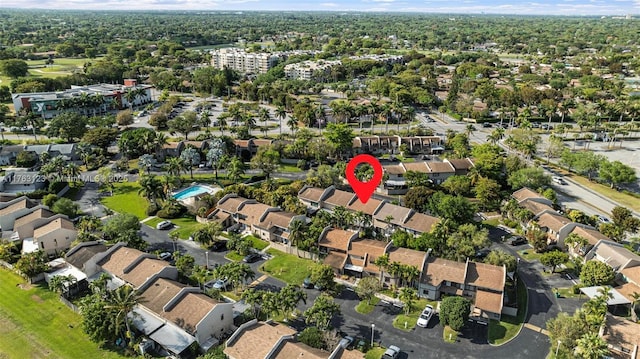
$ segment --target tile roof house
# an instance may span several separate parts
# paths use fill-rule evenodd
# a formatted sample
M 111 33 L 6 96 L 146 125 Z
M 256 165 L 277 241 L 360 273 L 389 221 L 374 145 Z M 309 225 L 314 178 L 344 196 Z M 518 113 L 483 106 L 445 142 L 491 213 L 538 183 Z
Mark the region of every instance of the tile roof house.
M 347 207 L 356 197 L 354 193 L 335 189 L 330 187 L 323 197 L 323 208 L 330 211 L 337 207 Z
M 439 258 L 429 257 L 426 262 L 424 270 L 419 283 L 419 295 L 424 296 L 432 300 L 439 300 L 442 294 L 465 296 L 472 299 L 473 305 L 471 317 L 477 320 L 486 322 L 490 319 L 500 320 L 504 298 L 504 288 L 506 281 L 506 267 L 473 262 L 468 260 L 464 263 Z
M 105 256 L 108 249 L 101 241 L 90 241 L 88 242 L 82 242 L 67 251 L 64 258 L 67 263 L 80 270 L 85 273 L 87 277 L 91 277 L 100 271 L 98 269 L 97 262 L 101 260 Z
M 630 268 L 640 266 L 640 256 L 628 250 L 621 244 L 616 242 L 605 240 L 599 240 L 596 244 L 587 254 L 585 257 L 585 261 L 590 260 L 597 260 L 610 266 L 615 272 L 620 272 L 627 268 Z
M 229 359 L 254 359 L 258 358 L 271 359 L 300 359 L 304 358 L 315 359 L 360 359 L 364 358 L 364 354 L 356 350 L 346 351 L 338 345 L 332 353 L 313 348 L 296 340 L 296 330 L 278 323 L 266 322 L 259 322 L 255 319 L 241 325 L 227 341 L 225 347 L 224 352 Z
M 97 264 L 98 268 L 107 272 L 115 278 L 112 281 L 116 287 L 128 282 L 136 289 L 141 287 L 146 283 L 152 281 L 156 278 L 164 278 L 176 280 L 178 275 L 177 269 L 169 264 L 165 261 L 159 260 L 154 256 L 123 245 L 115 245 L 109 249 L 105 255 Z
M 354 232 L 330 227 L 326 227 L 321 234 L 318 241 L 319 248 L 322 253 L 340 252 L 346 254 L 347 251 L 352 240 L 358 237 L 358 233 Z
M 543 231 L 547 233 L 548 242 L 557 244 L 561 247 L 565 247 L 564 241 L 571 231 L 576 227 L 576 223 L 561 215 L 554 212 L 545 212 L 534 219 Z
M 588 243 L 587 245 L 579 248 L 572 246 L 566 245 L 568 248 L 570 253 L 578 255 L 583 256 L 600 240 L 610 240 L 609 238 L 601 233 L 593 227 L 581 224 L 577 224 L 569 233 L 567 237 L 573 234 L 585 239 Z
M 56 217 L 55 219 L 34 229 L 32 237 L 23 239 L 23 253 L 41 250 L 49 256 L 68 249 L 73 241 L 77 238 L 77 232 L 72 222 L 65 217 Z
M 206 351 L 213 346 L 218 344 L 221 337 L 235 329 L 233 325 L 233 304 L 221 302 L 215 300 L 201 292 L 200 288 L 190 287 L 173 280 L 157 277 L 140 287 L 140 302 L 139 307 L 146 309 L 157 316 L 174 324 L 183 330 L 195 339 L 203 350 Z
M 387 242 L 369 239 L 355 239 L 350 242 L 350 247 L 347 252 L 346 264 L 344 268 L 344 271 L 357 276 L 362 276 L 363 274 L 372 275 L 376 275 L 380 274 L 380 269 L 375 263 L 376 259 L 384 255 L 392 244 L 391 242 Z M 363 263 L 359 266 L 355 263 Z
M 604 324 L 599 334 L 608 344 L 609 354 L 611 357 L 628 359 L 636 359 L 640 358 L 640 324 L 634 323 L 623 318 L 617 317 L 607 313 Z
M 13 231 L 17 234 L 18 238 L 22 239 L 32 237 L 35 228 L 46 223 L 48 223 L 55 214 L 46 207 L 44 206 L 33 207 L 31 212 L 27 213 L 22 216 L 15 219 L 13 227 Z M 56 215 L 59 217 L 66 216 L 62 215 Z
M 0 145 L 0 165 L 5 166 L 12 165 L 14 164 L 18 154 L 24 150 L 24 145 Z
M 3 231 L 12 231 L 14 227 L 14 223 L 16 219 L 30 213 L 32 208 L 36 207 L 38 204 L 34 201 L 24 196 L 13 199 L 14 200 L 9 201 L 0 203 L 0 229 Z
M 271 207 L 262 216 L 259 223 L 255 226 L 259 231 L 260 238 L 270 241 L 288 243 L 290 233 L 289 231 L 289 227 L 292 222 L 296 220 L 301 221 L 304 223 L 308 222 L 308 218 L 303 215 L 298 215 L 294 213 L 283 211 L 278 208 Z

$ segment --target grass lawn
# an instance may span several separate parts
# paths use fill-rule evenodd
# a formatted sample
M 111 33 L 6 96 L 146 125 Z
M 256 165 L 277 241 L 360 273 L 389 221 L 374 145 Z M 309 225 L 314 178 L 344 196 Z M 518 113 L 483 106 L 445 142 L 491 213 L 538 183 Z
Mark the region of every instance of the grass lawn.
M 542 256 L 542 253 L 535 253 L 535 252 L 532 248 L 530 249 L 529 249 L 518 251 L 518 254 L 524 259 L 530 262 L 535 261 L 539 261 L 541 256 Z
M 366 359 L 380 359 L 386 350 L 385 348 L 377 347 L 371 349 L 366 353 L 365 358 Z
M 313 267 L 317 265 L 316 263 L 311 260 L 302 258 L 292 254 L 288 254 L 272 248 L 266 250 L 273 258 L 264 263 L 261 267 L 261 271 L 283 281 L 287 283 L 301 285 L 305 277 L 309 276 Z
M 245 257 L 241 255 L 234 251 L 231 251 L 224 257 L 232 261 L 239 262 Z
M 393 326 L 398 329 L 406 331 L 411 331 L 416 325 L 418 319 L 422 311 L 426 306 L 427 304 L 431 304 L 436 309 L 436 303 L 425 299 L 420 299 L 413 304 L 411 310 L 408 315 L 404 313 L 404 308 L 403 313 L 397 316 L 396 317 L 393 322 Z
M 356 311 L 361 314 L 367 314 L 371 313 L 377 304 L 379 303 L 380 299 L 375 296 L 371 298 L 371 304 L 368 303 L 367 300 L 362 300 L 355 308 Z
M 98 344 L 91 342 L 81 329 L 81 317 L 59 301 L 56 294 L 46 289 L 36 286 L 27 290 L 19 289 L 17 285 L 25 282 L 22 278 L 1 268 L 0 273 L 0 336 L 0 358 L 111 358 L 125 358 L 116 353 L 100 349 Z
M 295 165 L 293 164 L 289 164 L 281 163 L 277 171 L 278 172 L 302 172 L 302 170 Z
M 195 217 L 188 214 L 186 214 L 182 217 L 169 220 L 175 225 L 179 227 L 179 228 L 172 230 L 169 234 L 176 233 L 180 239 L 187 240 L 196 229 L 202 225 L 195 220 Z
M 527 290 L 525 285 L 522 280 L 518 280 L 517 293 L 518 310 L 517 317 L 502 315 L 501 321 L 491 320 L 488 329 L 488 340 L 490 344 L 499 345 L 509 341 L 518 334 L 524 321 L 527 309 Z
M 640 202 L 638 198 L 616 190 L 611 188 L 608 186 L 589 181 L 588 178 L 583 177 L 578 175 L 570 175 L 572 180 L 598 193 L 619 203 L 623 206 L 636 211 L 640 211 Z
M 574 294 L 573 291 L 571 287 L 567 287 L 569 288 L 557 288 L 557 290 L 562 298 L 581 298 L 581 294 Z
M 443 332 L 443 338 L 445 342 L 450 343 L 455 343 L 457 339 L 457 337 L 459 333 L 455 331 L 448 326 L 445 326 Z
M 101 199 L 102 204 L 116 212 L 121 213 L 129 213 L 134 215 L 141 219 L 148 217 L 145 212 L 148 205 L 147 201 L 138 195 L 138 190 L 141 188 L 137 182 L 127 182 L 125 183 L 118 183 L 114 184 L 113 196 L 108 196 Z
M 261 251 L 269 245 L 269 243 L 259 238 L 252 235 L 249 235 L 244 238 L 249 238 L 252 242 L 253 249 L 254 248 L 258 250 Z

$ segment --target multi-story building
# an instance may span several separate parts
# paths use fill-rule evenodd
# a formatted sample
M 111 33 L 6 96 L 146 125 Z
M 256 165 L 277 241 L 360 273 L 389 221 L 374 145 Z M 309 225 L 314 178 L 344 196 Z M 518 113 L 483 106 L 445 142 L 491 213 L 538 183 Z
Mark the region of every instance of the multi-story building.
M 265 73 L 271 68 L 276 65 L 283 56 L 277 54 L 267 53 L 248 53 L 242 49 L 236 48 L 223 48 L 211 52 L 212 57 L 211 64 L 214 68 L 221 69 L 227 68 L 244 73 Z
M 288 79 L 310 80 L 314 80 L 322 77 L 329 73 L 332 67 L 341 64 L 341 61 L 337 60 L 330 61 L 324 60 L 313 61 L 309 60 L 310 61 L 304 61 L 299 63 L 289 64 L 284 67 L 285 74 Z
M 152 101 L 151 91 L 153 87 L 148 85 L 138 85 L 136 80 L 126 79 L 124 85 L 114 84 L 104 84 L 81 86 L 73 86 L 67 90 L 55 92 L 20 93 L 12 94 L 12 100 L 16 113 L 24 108 L 28 109 L 33 113 L 48 119 L 53 117 L 65 111 L 73 111 L 88 115 L 96 115 L 133 106 L 141 105 Z M 133 97 L 127 94 L 131 93 Z

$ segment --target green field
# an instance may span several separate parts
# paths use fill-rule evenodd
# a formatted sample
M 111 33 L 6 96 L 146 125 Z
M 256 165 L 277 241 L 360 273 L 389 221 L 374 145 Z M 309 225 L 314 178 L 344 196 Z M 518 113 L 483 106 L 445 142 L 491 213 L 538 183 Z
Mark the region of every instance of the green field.
M 252 242 L 252 247 L 260 251 L 261 251 L 266 248 L 269 244 L 269 243 L 259 238 L 252 235 L 249 235 L 244 238 L 249 238 Z
M 116 212 L 121 213 L 129 213 L 134 215 L 140 219 L 143 219 L 147 217 L 145 212 L 148 205 L 147 201 L 138 195 L 138 190 L 141 188 L 137 182 L 127 182 L 125 183 L 118 183 L 114 185 L 113 196 L 108 196 L 101 199 L 102 204 Z
M 300 258 L 296 255 L 284 253 L 272 248 L 267 250 L 267 253 L 273 255 L 273 258 L 264 263 L 261 267 L 261 270 L 270 275 L 287 283 L 300 285 L 306 277 L 310 275 L 312 268 L 317 264 L 309 259 Z
M 79 358 L 125 358 L 116 353 L 103 350 L 95 343 L 91 342 L 81 329 L 81 317 L 61 303 L 55 293 L 37 286 L 25 290 L 17 286 L 25 282 L 21 277 L 0 268 L 0 326 L 0 358 L 68 358 L 72 359 Z
M 54 58 L 54 63 L 49 66 L 45 66 L 45 60 L 34 60 L 26 61 L 29 67 L 29 77 L 34 78 L 53 78 L 70 75 L 76 70 L 82 71 L 83 65 L 89 61 L 95 61 L 95 59 L 75 58 Z M 0 75 L 0 85 L 9 86 L 13 79 L 3 75 Z

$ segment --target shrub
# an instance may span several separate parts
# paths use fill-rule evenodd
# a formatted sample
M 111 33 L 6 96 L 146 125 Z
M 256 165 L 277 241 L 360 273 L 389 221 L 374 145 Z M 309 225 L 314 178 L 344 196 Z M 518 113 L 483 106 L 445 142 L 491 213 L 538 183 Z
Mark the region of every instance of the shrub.
M 440 319 L 443 325 L 449 325 L 454 331 L 460 331 L 464 326 L 470 314 L 470 301 L 462 297 L 453 296 L 449 297 L 445 297 L 441 302 Z
M 576 284 L 571 287 L 571 290 L 574 295 L 575 294 L 580 294 L 580 290 L 581 286 L 577 284 Z
M 45 196 L 49 194 L 49 192 L 45 190 L 40 189 L 32 192 L 26 193 L 19 193 L 18 196 L 23 196 L 23 195 L 31 199 L 41 199 Z
M 168 219 L 179 218 L 186 212 L 187 208 L 180 204 L 176 202 L 171 202 L 166 204 L 162 209 L 158 211 L 156 215 L 161 218 Z
M 145 212 L 147 216 L 154 216 L 159 210 L 158 206 L 154 203 L 152 203 L 147 207 Z
M 319 349 L 323 349 L 326 345 L 323 332 L 316 327 L 306 327 L 298 336 L 298 340 L 303 343 L 311 347 Z

